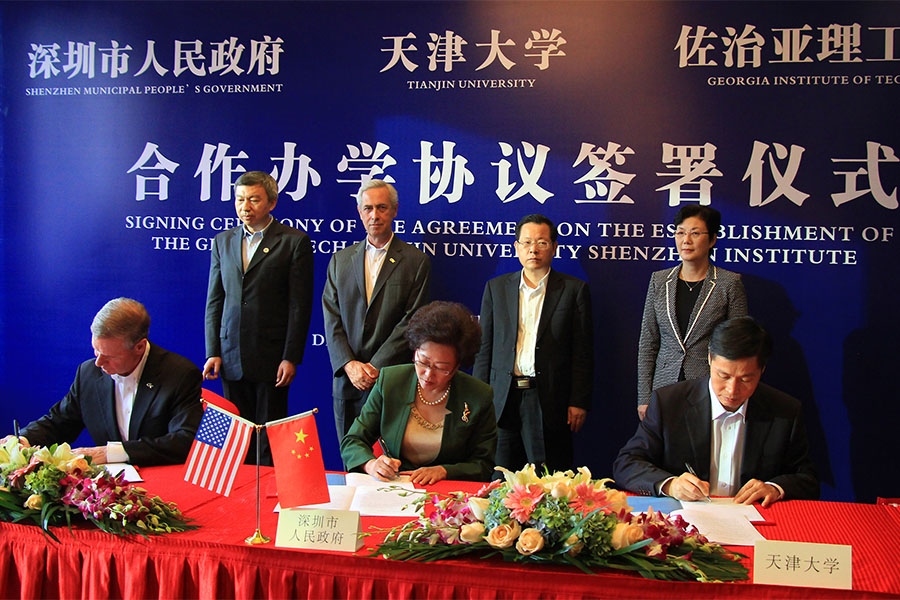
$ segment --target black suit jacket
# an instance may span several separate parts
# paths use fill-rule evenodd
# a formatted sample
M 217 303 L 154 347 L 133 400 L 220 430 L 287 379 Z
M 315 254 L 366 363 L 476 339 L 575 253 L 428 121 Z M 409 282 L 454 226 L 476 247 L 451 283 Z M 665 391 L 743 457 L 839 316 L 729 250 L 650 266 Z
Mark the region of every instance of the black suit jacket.
M 535 367 L 538 390 L 545 427 L 556 431 L 567 430 L 568 405 L 590 410 L 592 399 L 593 367 L 593 331 L 590 292 L 586 283 L 577 278 L 551 270 L 546 283 L 547 288 L 538 329 L 535 353 Z M 481 306 L 482 343 L 473 370 L 474 376 L 490 384 L 494 391 L 495 412 L 499 420 L 506 403 L 514 370 L 518 323 L 520 270 L 491 279 L 486 285 Z
M 177 464 L 185 461 L 200 422 L 202 410 L 200 399 L 202 378 L 200 370 L 186 358 L 151 344 L 149 354 L 137 388 L 129 429 L 129 441 L 124 441 L 123 446 L 132 464 L 142 465 Z M 114 383 L 112 378 L 95 365 L 93 360 L 87 360 L 80 365 L 67 395 L 52 407 L 46 415 L 26 426 L 20 433 L 33 445 L 47 445 L 64 442 L 73 443 L 86 427 L 96 445 L 104 445 L 110 441 L 122 441 L 116 420 Z
M 360 399 L 364 393 L 354 387 L 342 368 L 352 360 L 372 363 L 376 368 L 411 362 L 412 356 L 405 334 L 409 319 L 416 310 L 428 302 L 430 282 L 430 260 L 425 254 L 395 236 L 392 240 L 373 290 L 371 302 L 367 304 L 365 289 L 365 268 L 366 242 L 362 241 L 336 253 L 329 262 L 326 285 L 322 297 L 325 332 L 333 376 L 333 397 L 344 399 Z
M 242 260 L 243 226 L 216 235 L 212 248 L 205 323 L 206 355 L 222 357 L 222 378 L 234 381 L 244 378 L 258 382 L 275 382 L 279 363 L 285 359 L 297 365 L 302 362 L 311 317 L 313 290 L 313 257 L 310 239 L 305 232 L 282 224 L 275 219 L 269 226 L 245 273 Z
M 710 470 L 711 410 L 708 376 L 664 387 L 654 391 L 644 420 L 640 422 L 635 434 L 620 451 L 614 465 L 614 478 L 619 486 L 641 495 L 656 495 L 658 487 L 665 479 L 686 472 L 685 462 L 691 464 L 701 480 L 708 481 Z M 761 382 L 747 402 L 745 443 L 739 487 L 753 478 L 778 484 L 784 491 L 786 499 L 816 499 L 819 495 L 819 486 L 814 466 L 808 455 L 808 441 L 801 417 L 803 408 L 798 400 Z

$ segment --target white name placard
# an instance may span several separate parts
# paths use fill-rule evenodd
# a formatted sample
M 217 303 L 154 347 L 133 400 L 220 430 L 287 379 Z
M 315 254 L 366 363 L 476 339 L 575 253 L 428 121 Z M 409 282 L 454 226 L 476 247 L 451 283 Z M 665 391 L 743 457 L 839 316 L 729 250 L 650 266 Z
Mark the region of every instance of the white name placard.
M 275 544 L 280 547 L 354 552 L 364 545 L 360 535 L 360 517 L 357 511 L 295 508 L 291 509 L 280 509 Z
M 767 540 L 760 540 L 754 544 L 753 583 L 838 589 L 852 589 L 852 547 L 848 545 L 840 545 Z

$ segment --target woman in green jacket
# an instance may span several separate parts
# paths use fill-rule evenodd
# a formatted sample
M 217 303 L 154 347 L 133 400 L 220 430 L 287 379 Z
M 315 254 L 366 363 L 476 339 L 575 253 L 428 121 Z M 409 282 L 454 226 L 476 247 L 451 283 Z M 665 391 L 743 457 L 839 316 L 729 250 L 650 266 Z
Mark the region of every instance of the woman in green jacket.
M 361 411 L 341 443 L 341 455 L 347 471 L 365 471 L 378 480 L 390 481 L 400 474 L 408 474 L 414 484 L 426 485 L 445 479 L 489 481 L 493 470 L 496 441 L 496 423 L 490 386 L 458 369 L 472 365 L 481 341 L 480 325 L 470 311 L 461 304 L 437 301 L 420 308 L 412 317 L 405 335 L 414 354 L 414 363 L 383 368 Z M 373 447 L 380 444 L 385 452 L 376 458 Z

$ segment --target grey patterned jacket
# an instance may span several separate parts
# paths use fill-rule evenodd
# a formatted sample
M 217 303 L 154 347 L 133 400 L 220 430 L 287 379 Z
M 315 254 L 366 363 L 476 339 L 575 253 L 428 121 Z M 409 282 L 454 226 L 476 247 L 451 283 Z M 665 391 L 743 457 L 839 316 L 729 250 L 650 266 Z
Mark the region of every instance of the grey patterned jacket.
M 716 325 L 725 320 L 748 314 L 747 299 L 740 275 L 711 264 L 690 318 L 687 334 L 683 340 L 677 323 L 676 308 L 676 288 L 681 265 L 654 272 L 651 276 L 644 307 L 638 353 L 638 405 L 649 404 L 652 390 L 677 382 L 680 372 L 684 369 L 686 379 L 693 379 L 709 374 L 708 347 L 709 338 Z

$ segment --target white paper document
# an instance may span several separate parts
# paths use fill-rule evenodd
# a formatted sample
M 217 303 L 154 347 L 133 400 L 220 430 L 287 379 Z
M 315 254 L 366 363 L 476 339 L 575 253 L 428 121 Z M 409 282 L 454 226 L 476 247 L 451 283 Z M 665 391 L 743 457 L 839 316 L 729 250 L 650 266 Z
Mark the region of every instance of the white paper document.
M 131 483 L 144 481 L 134 466 L 126 463 L 108 463 L 103 466 L 112 476 L 116 476 L 120 473 L 124 473 L 125 481 Z
M 756 541 L 765 539 L 752 524 L 751 519 L 758 521 L 764 521 L 755 506 L 735 504 L 732 498 L 716 498 L 711 502 L 684 502 L 681 510 L 672 511 L 671 515 L 680 515 L 689 523 L 697 528 L 700 533 L 707 537 L 710 541 L 725 545 L 740 546 L 753 546 Z
M 367 487 L 372 486 L 381 487 L 397 485 L 411 489 L 414 488 L 409 475 L 400 475 L 397 479 L 387 482 L 379 481 L 366 473 L 354 472 L 348 472 L 345 476 L 345 482 L 347 486 L 360 487 L 366 486 Z
M 682 508 L 690 510 L 695 513 L 698 512 L 718 514 L 738 515 L 743 516 L 749 521 L 765 521 L 755 506 L 755 505 L 736 504 L 731 496 L 726 498 L 711 498 L 711 502 L 702 501 L 692 502 L 682 501 Z
M 350 506 L 350 510 L 359 511 L 362 516 L 387 516 L 416 518 L 418 514 L 412 504 L 418 493 L 402 495 L 402 490 L 371 486 L 357 487 Z
M 330 502 L 307 505 L 292 508 L 315 509 L 342 510 L 358 511 L 361 516 L 388 516 L 416 518 L 418 514 L 412 504 L 419 492 L 412 494 L 400 495 L 406 492 L 414 490 L 414 486 L 407 476 L 406 481 L 399 480 L 388 482 L 380 482 L 367 475 L 363 475 L 364 479 L 360 478 L 362 485 L 349 485 L 354 479 L 348 474 L 348 485 L 328 485 Z M 279 511 L 280 507 L 276 506 L 275 512 Z

